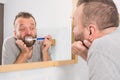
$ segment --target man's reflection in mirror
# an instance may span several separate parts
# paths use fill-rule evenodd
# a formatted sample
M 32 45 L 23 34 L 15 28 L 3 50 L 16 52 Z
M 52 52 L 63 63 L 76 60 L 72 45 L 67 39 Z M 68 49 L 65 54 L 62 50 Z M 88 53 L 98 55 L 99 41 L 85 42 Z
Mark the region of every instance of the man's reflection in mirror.
M 2 64 L 9 64 L 24 63 L 31 62 L 46 61 L 51 60 L 49 53 L 49 52 L 48 48 L 49 49 L 52 43 L 51 40 L 52 39 L 50 35 L 44 37 L 44 40 L 42 41 L 31 40 L 31 41 L 26 40 L 26 37 L 36 38 L 37 36 L 36 23 L 35 19 L 30 13 L 26 12 L 20 12 L 19 14 L 18 12 L 18 16 L 17 14 L 14 21 L 14 36 L 8 38 L 4 40 L 3 46 L 2 49 Z

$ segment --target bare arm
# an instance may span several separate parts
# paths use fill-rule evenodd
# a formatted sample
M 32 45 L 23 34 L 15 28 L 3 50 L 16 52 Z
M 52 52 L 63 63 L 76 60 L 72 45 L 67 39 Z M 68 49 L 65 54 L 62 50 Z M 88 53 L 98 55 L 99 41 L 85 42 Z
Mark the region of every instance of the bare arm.
M 27 59 L 31 58 L 32 56 L 32 48 L 30 48 L 26 47 L 26 46 L 23 41 L 19 40 L 16 40 L 16 43 L 21 50 L 21 51 L 16 59 L 15 63 L 14 61 L 15 65 L 17 63 L 25 63 Z

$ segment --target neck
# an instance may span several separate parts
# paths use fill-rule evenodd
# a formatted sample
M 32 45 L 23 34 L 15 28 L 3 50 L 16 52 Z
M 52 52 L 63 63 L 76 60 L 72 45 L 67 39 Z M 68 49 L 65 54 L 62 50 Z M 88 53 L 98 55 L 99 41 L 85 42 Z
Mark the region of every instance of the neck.
M 117 27 L 109 27 L 111 28 L 107 28 L 101 31 L 99 31 L 99 35 L 96 37 L 99 38 L 108 34 L 114 31 L 114 29 L 115 31 Z
M 28 47 L 29 50 L 32 50 L 33 49 L 33 45 L 32 47 Z

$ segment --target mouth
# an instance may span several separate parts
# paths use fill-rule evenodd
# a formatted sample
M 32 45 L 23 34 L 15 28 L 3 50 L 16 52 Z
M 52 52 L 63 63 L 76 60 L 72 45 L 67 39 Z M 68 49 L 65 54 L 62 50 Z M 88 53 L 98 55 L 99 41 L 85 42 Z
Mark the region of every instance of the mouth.
M 26 36 L 25 39 L 26 42 L 30 42 L 34 40 L 33 39 L 32 36 Z
M 25 36 L 25 39 L 24 37 L 23 41 L 26 45 L 27 47 L 31 47 L 35 42 L 35 40 L 31 40 L 34 38 L 31 36 Z

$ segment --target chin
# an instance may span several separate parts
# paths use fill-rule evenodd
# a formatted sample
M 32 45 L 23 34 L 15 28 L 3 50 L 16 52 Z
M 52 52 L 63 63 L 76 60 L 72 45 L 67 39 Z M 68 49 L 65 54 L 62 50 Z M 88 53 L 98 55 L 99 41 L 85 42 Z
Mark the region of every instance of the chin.
M 23 42 L 25 43 L 27 47 L 32 47 L 34 45 L 35 41 L 30 41 L 32 42 Z

